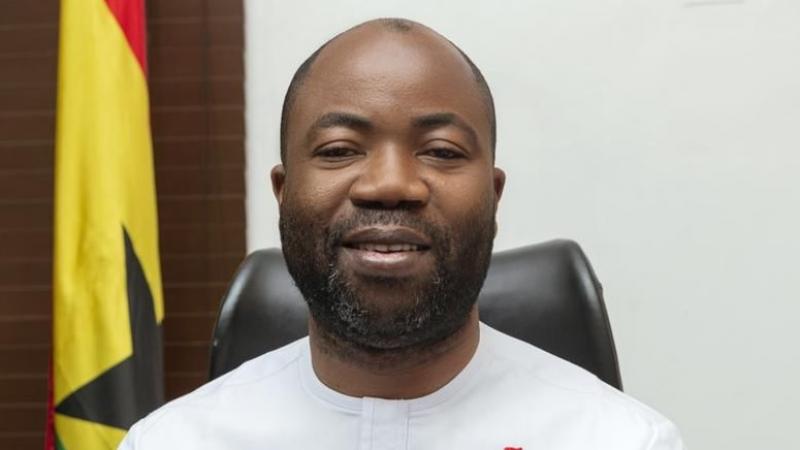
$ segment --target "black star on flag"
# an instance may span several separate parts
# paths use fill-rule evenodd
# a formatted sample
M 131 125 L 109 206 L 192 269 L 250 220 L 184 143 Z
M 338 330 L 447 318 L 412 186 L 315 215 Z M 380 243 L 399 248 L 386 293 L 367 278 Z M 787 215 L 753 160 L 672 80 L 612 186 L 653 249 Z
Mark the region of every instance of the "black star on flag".
M 161 326 L 157 323 L 152 293 L 144 274 L 141 263 L 134 250 L 129 234 L 123 227 L 125 254 L 128 305 L 133 348 L 132 354 L 62 400 L 55 408 L 56 413 L 127 430 L 138 420 L 162 404 L 164 399 L 163 378 L 163 360 L 161 342 Z

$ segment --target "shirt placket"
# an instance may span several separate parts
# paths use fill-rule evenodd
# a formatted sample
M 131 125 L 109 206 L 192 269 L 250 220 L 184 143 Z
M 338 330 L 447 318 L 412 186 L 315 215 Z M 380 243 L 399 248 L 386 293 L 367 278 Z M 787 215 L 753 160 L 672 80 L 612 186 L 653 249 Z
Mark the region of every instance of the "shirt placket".
M 372 398 L 364 398 L 362 405 L 361 428 L 361 439 L 359 450 L 407 450 L 408 440 L 408 426 L 409 410 L 407 402 L 400 400 L 387 400 Z

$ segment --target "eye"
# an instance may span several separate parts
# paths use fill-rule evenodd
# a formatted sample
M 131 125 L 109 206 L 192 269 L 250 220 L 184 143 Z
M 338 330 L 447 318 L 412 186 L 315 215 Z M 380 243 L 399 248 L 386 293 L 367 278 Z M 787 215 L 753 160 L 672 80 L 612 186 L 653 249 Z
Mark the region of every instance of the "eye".
M 349 147 L 336 146 L 334 147 L 326 147 L 318 150 L 314 152 L 314 156 L 326 159 L 336 160 L 348 158 L 355 156 L 358 154 L 357 150 Z
M 437 159 L 444 160 L 453 160 L 466 158 L 463 152 L 459 150 L 451 148 L 443 147 L 438 147 L 425 150 L 423 154 Z

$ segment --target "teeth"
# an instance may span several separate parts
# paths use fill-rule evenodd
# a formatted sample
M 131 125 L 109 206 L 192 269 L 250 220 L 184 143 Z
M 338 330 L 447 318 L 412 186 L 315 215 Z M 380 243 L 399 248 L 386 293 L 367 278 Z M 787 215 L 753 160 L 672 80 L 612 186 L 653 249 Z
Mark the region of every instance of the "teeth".
M 383 253 L 396 252 L 417 251 L 419 246 L 412 244 L 381 244 L 364 243 L 356 245 L 359 250 L 377 252 Z

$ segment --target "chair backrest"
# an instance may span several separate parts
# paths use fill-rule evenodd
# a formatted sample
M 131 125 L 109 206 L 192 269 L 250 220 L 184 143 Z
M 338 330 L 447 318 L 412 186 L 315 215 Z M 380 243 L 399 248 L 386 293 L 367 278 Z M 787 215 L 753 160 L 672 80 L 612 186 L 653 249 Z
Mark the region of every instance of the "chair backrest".
M 622 388 L 616 352 L 600 285 L 585 255 L 575 241 L 555 240 L 494 254 L 478 301 L 481 320 L 492 327 L 583 367 L 618 389 Z M 213 337 L 209 378 L 216 378 L 249 359 L 289 343 L 307 334 L 307 307 L 288 272 L 280 249 L 267 249 L 254 252 L 248 256 L 239 268 L 222 302 Z

